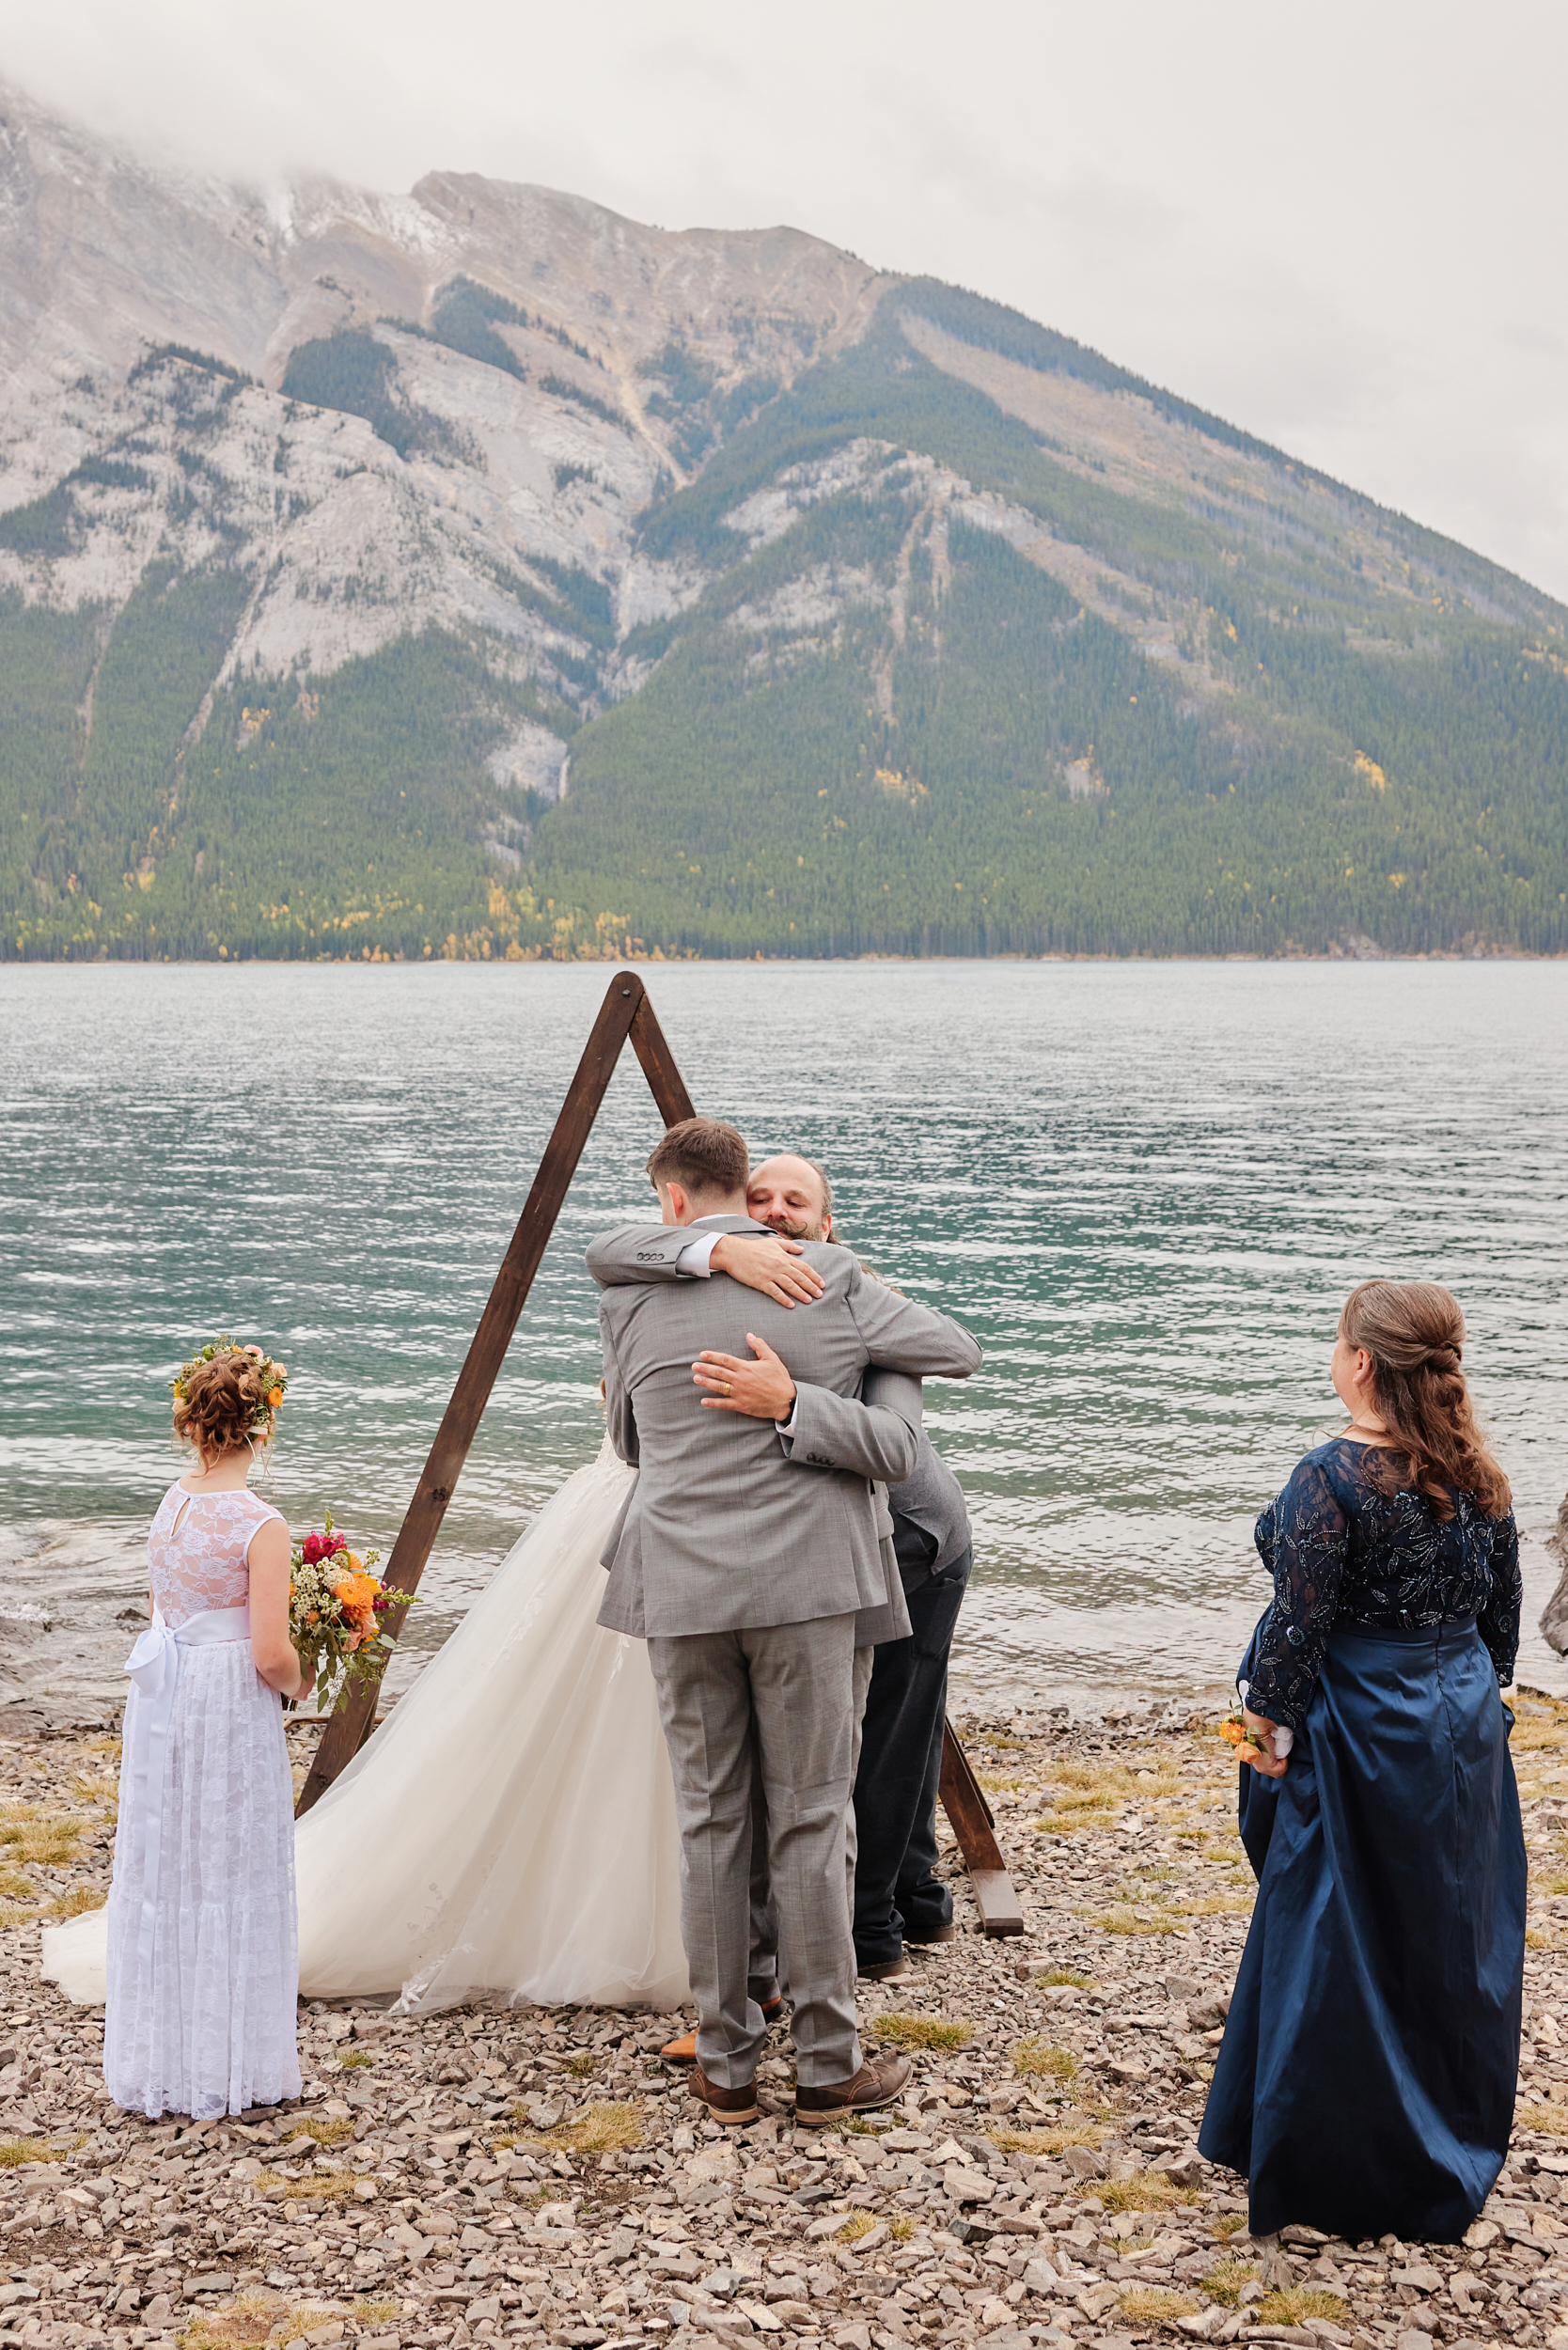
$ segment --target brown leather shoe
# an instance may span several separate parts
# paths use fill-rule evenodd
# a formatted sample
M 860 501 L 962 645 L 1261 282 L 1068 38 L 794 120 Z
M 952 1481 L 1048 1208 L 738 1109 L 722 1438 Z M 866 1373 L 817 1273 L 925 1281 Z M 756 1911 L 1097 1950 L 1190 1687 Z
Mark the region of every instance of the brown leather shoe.
M 740 2126 L 758 2119 L 760 2113 L 754 2080 L 740 2088 L 727 2089 L 710 2081 L 699 2067 L 694 2064 L 690 2084 L 692 2094 L 706 2107 L 712 2118 L 724 2127 Z
M 889 2104 L 897 2097 L 911 2076 L 913 2061 L 908 2055 L 888 2053 L 868 2060 L 851 2080 L 820 2088 L 797 2087 L 795 2118 L 798 2125 L 819 2128 L 844 2115 L 863 2113 Z
M 857 1966 L 857 1973 L 861 1980 L 883 1982 L 902 1980 L 913 1972 L 908 1961 L 902 1954 L 891 1961 L 868 1963 Z
M 695 2027 L 691 2031 L 673 2039 L 659 2050 L 660 2058 L 666 2062 L 686 2064 L 696 2062 L 697 2031 Z M 781 1996 L 761 2004 L 761 2013 L 765 2023 L 772 2025 L 781 2020 L 785 2013 L 785 2000 Z
M 907 1946 L 925 1947 L 948 1943 L 955 1938 L 957 1930 L 954 1923 L 950 1922 L 925 1932 L 912 1932 L 906 1927 L 903 1932 L 903 1940 Z

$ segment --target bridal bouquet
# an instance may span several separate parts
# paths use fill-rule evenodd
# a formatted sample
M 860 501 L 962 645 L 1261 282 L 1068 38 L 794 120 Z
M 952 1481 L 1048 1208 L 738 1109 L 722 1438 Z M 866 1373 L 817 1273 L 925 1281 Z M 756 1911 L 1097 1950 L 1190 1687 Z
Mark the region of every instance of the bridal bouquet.
M 309 1532 L 291 1551 L 290 1619 L 290 1638 L 304 1665 L 316 1670 L 316 1708 L 323 1712 L 329 1700 L 339 1710 L 351 1693 L 372 1684 L 391 1647 L 383 1624 L 389 1611 L 416 1603 L 413 1595 L 390 1590 L 369 1571 L 381 1559 L 378 1550 L 355 1555 L 327 1510 L 322 1533 Z

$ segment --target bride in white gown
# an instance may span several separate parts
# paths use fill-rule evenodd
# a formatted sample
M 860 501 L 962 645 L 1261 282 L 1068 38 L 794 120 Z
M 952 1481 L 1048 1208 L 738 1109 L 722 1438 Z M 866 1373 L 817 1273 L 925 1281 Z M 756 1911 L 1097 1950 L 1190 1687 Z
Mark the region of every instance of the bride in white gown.
M 679 1847 L 673 1788 L 645 1644 L 597 1626 L 605 1583 L 600 1557 L 634 1475 L 604 1443 L 597 1460 L 567 1480 L 505 1560 L 489 1586 L 361 1752 L 295 1828 L 301 1993 L 305 1998 L 394 1998 L 400 2012 L 435 2011 L 481 1996 L 525 2002 L 675 2007 L 688 1996 L 680 1926 Z M 75 2000 L 104 1999 L 105 1913 L 98 1910 L 44 1934 L 43 1972 Z

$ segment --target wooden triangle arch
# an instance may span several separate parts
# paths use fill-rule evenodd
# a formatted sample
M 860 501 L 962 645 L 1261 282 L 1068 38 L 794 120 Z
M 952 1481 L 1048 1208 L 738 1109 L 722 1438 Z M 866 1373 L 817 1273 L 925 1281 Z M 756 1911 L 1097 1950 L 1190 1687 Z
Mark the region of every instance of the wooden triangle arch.
M 613 978 L 566 1097 L 386 1566 L 385 1584 L 409 1594 L 416 1590 L 624 1042 L 630 1039 L 666 1127 L 696 1113 L 638 973 L 619 970 Z M 1019 1905 L 995 1837 L 993 1815 L 949 1723 L 945 1725 L 940 1794 L 971 1875 L 984 1928 L 992 1935 L 1023 1933 Z M 377 1690 L 371 1686 L 329 1718 L 297 1808 L 303 1815 L 350 1762 L 373 1729 Z

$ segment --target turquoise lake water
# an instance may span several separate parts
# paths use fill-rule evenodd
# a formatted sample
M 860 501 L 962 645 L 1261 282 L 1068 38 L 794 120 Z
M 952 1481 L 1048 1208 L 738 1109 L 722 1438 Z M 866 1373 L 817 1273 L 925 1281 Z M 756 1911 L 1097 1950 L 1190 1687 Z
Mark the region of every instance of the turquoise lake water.
M 1340 1301 L 1372 1271 L 1448 1280 L 1469 1316 L 1468 1370 L 1517 1491 L 1534 1614 L 1556 1572 L 1542 1544 L 1568 1480 L 1568 965 L 1553 964 L 934 964 L 656 965 L 644 974 L 698 1107 L 736 1120 L 755 1150 L 798 1147 L 833 1169 L 845 1237 L 912 1293 L 966 1321 L 987 1355 L 971 1383 L 928 1389 L 930 1427 L 972 1499 L 979 1567 L 957 1653 L 961 1691 L 1082 1704 L 1217 1688 L 1267 1595 L 1249 1529 L 1302 1450 L 1341 1421 L 1325 1370 Z M 218 1327 L 268 1343 L 293 1373 L 269 1493 L 298 1528 L 331 1505 L 356 1536 L 389 1546 L 610 973 L 602 966 L 8 966 L 0 972 L 0 1611 L 10 1610 L 0 1694 L 66 1716 L 121 1694 L 122 1612 L 138 1605 L 146 1521 L 179 1465 L 166 1434 L 170 1371 Z M 543 1497 L 600 1443 L 594 1295 L 581 1255 L 593 1230 L 651 1200 L 640 1169 L 659 1122 L 630 1051 L 611 1090 L 446 1523 L 393 1685 L 446 1634 Z M 1568 1687 L 1562 1666 L 1532 1637 L 1522 1677 Z

